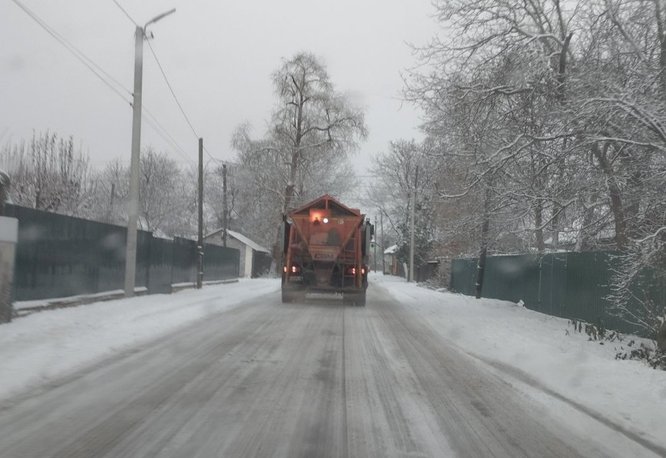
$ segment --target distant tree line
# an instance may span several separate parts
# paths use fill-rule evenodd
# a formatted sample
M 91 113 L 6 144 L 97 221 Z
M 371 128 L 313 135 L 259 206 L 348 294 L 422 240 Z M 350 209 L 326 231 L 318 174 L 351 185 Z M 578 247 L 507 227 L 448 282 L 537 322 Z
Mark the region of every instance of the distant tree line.
M 34 132 L 32 138 L 4 145 L 0 151 L 0 166 L 10 178 L 9 197 L 14 204 L 36 209 L 123 225 L 127 223 L 126 207 L 129 185 L 129 168 L 118 161 L 113 161 L 100 170 L 93 170 L 88 155 L 75 145 L 73 137 L 64 138 L 54 132 Z M 142 150 L 140 169 L 140 228 L 167 236 L 189 236 L 196 233 L 196 218 L 194 170 L 184 170 L 165 154 L 148 147 Z

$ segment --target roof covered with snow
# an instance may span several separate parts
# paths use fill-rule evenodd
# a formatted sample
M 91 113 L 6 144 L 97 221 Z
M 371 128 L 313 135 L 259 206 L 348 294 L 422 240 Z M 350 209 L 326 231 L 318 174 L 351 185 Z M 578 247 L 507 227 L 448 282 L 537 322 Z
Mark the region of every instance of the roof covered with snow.
M 398 246 L 397 245 L 393 245 L 384 250 L 384 254 L 394 254 L 397 252 L 398 248 Z
M 227 230 L 227 234 L 255 251 L 267 253 L 272 253 L 267 248 L 263 247 L 249 238 L 238 232 L 230 230 Z M 224 229 L 217 229 L 204 237 L 207 238 L 221 233 Z

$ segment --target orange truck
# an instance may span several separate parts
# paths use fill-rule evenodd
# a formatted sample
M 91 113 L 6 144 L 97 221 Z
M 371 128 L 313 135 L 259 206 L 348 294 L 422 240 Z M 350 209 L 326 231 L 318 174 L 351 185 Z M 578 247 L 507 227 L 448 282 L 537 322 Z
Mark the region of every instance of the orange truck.
M 341 203 L 330 195 L 324 195 L 295 210 L 289 212 L 284 221 L 282 287 L 282 302 L 291 302 L 303 300 L 308 292 L 325 292 L 342 294 L 343 302 L 347 304 L 365 306 L 368 270 L 368 256 L 374 228 L 359 210 L 350 208 Z

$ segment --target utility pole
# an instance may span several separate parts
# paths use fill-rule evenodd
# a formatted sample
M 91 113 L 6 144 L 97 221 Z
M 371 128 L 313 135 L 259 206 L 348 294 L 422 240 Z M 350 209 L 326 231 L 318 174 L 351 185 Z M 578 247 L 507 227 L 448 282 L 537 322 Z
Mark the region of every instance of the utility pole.
M 9 192 L 10 180 L 8 175 L 0 169 L 0 323 L 7 323 L 11 321 L 14 312 L 12 302 L 12 289 L 15 260 L 16 246 L 18 239 L 18 219 L 4 216 L 4 206 Z
M 476 299 L 480 299 L 482 296 L 482 291 L 484 279 L 488 245 L 488 238 L 490 221 L 491 189 L 491 184 L 486 182 L 483 217 L 481 232 L 481 247 L 477 267 L 477 273 L 475 287 L 475 295 Z
M 137 239 L 137 226 L 139 206 L 139 178 L 140 156 L 141 120 L 142 104 L 142 80 L 144 28 L 137 26 L 135 33 L 135 54 L 134 77 L 132 137 L 131 150 L 129 203 L 125 271 L 125 297 L 134 296 L 136 263 Z
M 203 139 L 199 138 L 198 144 L 199 148 L 198 177 L 198 242 L 197 240 L 198 259 L 197 289 L 201 289 L 202 287 L 204 272 L 204 252 L 203 229 L 203 199 L 204 195 L 203 176 Z
M 146 23 L 143 27 L 137 26 L 135 32 L 135 52 L 133 106 L 132 138 L 131 147 L 130 181 L 126 251 L 125 268 L 125 296 L 130 297 L 134 295 L 135 283 L 137 240 L 137 227 L 139 207 L 139 177 L 141 132 L 142 98 L 143 49 L 143 42 L 147 26 L 174 12 L 175 8 L 155 17 Z
M 385 259 L 386 257 L 384 253 L 385 248 L 385 244 L 383 226 L 383 210 L 380 209 L 380 227 L 382 246 L 382 272 L 384 276 L 386 272 Z
M 408 281 L 413 283 L 414 279 L 414 267 L 415 233 L 415 216 L 416 194 L 416 190 L 418 182 L 418 165 L 415 171 L 415 179 L 413 192 L 411 194 L 410 222 L 410 250 L 409 254 L 410 258 L 409 271 Z
M 226 164 L 223 164 L 223 234 L 222 238 L 224 247 L 227 247 L 227 237 L 228 215 L 227 192 L 227 168 Z
M 377 238 L 375 234 L 374 239 L 374 268 L 375 274 L 377 271 Z M 377 217 L 375 214 L 374 221 L 374 226 L 376 229 L 377 225 Z
M 108 212 L 107 210 L 106 221 L 108 223 L 112 223 L 112 220 L 115 196 L 115 183 L 112 183 L 111 186 L 110 198 Z
M 10 180 L 9 176 L 4 171 L 0 170 L 0 216 L 4 215 L 4 206 L 9 194 Z

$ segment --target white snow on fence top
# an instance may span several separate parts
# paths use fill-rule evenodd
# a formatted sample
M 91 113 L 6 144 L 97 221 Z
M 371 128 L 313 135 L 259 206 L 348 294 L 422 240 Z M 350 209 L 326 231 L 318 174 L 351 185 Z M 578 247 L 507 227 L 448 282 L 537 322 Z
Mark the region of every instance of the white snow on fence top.
M 384 251 L 384 254 L 394 254 L 397 252 L 398 248 L 398 246 L 397 245 L 393 245 L 389 247 Z

